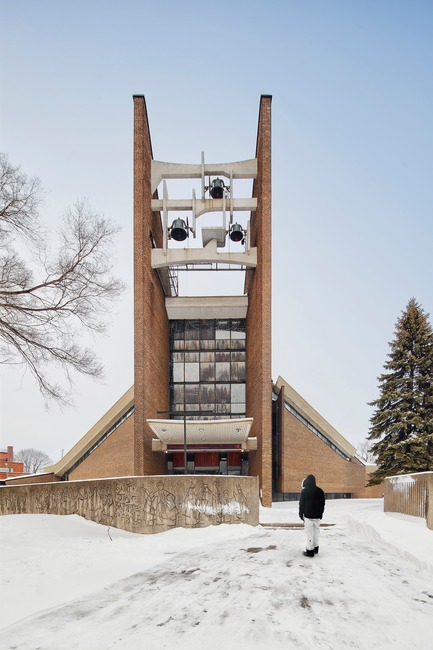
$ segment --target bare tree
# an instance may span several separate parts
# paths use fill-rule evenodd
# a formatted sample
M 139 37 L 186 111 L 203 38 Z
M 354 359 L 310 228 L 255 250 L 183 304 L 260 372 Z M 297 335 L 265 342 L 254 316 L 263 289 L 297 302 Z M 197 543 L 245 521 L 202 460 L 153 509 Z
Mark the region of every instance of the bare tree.
M 18 451 L 15 455 L 15 462 L 22 462 L 24 466 L 24 472 L 29 473 L 35 473 L 47 466 L 52 464 L 52 460 L 45 452 L 37 450 L 33 448 L 29 448 Z
M 373 444 L 368 441 L 362 441 L 358 446 L 356 451 L 356 455 L 362 460 L 367 463 L 373 464 L 377 461 L 374 453 L 373 454 L 372 448 Z
M 5 155 L 0 153 L 0 242 L 3 244 L 16 234 L 22 237 L 28 242 L 39 241 L 39 229 L 34 229 L 38 221 L 38 209 L 42 202 L 42 190 L 40 181 L 36 178 L 29 178 L 17 167 L 12 166 Z
M 109 303 L 117 298 L 123 290 L 123 284 L 111 275 L 112 265 L 111 245 L 118 229 L 91 209 L 85 201 L 78 202 L 64 216 L 59 234 L 60 244 L 56 254 L 50 255 L 42 232 L 39 215 L 42 192 L 39 181 L 28 177 L 10 164 L 6 156 L 0 154 L 0 362 L 23 365 L 31 370 L 44 397 L 67 404 L 72 382 L 71 370 L 97 378 L 102 375 L 102 367 L 93 350 L 83 342 L 83 333 L 103 333 L 107 324 L 102 317 Z M 56 382 L 52 376 L 59 367 L 68 386 Z

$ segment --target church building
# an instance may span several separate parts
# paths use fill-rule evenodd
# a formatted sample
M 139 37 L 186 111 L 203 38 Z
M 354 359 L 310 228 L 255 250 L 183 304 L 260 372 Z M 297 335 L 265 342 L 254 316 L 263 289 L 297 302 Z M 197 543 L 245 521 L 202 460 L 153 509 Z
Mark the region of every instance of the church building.
M 273 500 L 298 499 L 303 477 L 312 472 L 329 497 L 374 496 L 366 491 L 366 468 L 355 456 L 355 448 L 340 434 L 282 378 L 271 380 L 271 96 L 263 95 L 260 100 L 255 153 L 249 160 L 208 163 L 203 152 L 196 164 L 158 161 L 153 156 L 145 97 L 134 95 L 134 384 L 69 452 L 48 470 L 52 480 L 72 480 L 92 478 L 178 474 L 258 475 L 262 505 L 269 506 Z M 189 279 L 202 278 L 194 295 L 181 295 L 179 279 L 187 272 Z M 230 278 L 242 281 L 237 296 L 224 290 Z M 221 291 L 206 291 L 212 275 Z

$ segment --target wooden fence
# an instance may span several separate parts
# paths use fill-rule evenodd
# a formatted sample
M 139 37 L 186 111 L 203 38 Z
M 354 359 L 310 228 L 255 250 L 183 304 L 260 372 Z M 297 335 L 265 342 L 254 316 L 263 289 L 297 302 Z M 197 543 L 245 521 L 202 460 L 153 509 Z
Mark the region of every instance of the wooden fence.
M 398 512 L 404 514 L 425 518 L 427 522 L 427 526 L 433 530 L 433 472 L 424 472 L 390 477 L 385 479 L 384 494 L 384 512 Z

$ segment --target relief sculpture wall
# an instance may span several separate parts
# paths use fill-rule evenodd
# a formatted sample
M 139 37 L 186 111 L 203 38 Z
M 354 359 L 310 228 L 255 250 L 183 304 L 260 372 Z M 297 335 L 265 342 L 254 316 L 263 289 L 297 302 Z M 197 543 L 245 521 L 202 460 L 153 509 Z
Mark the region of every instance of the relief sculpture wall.
M 98 523 L 137 533 L 150 534 L 164 531 L 174 527 L 202 527 L 224 523 L 243 523 L 259 525 L 259 489 L 257 477 L 188 475 L 178 476 L 133 477 L 25 485 L 0 488 L 0 514 L 49 514 L 64 515 L 77 514 Z

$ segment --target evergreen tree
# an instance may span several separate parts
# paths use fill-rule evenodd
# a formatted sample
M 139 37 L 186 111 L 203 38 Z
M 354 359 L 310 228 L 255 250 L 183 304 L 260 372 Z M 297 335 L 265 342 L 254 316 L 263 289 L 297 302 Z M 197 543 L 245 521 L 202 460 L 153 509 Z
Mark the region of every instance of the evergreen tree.
M 433 470 L 433 332 L 427 315 L 413 297 L 396 324 L 394 340 L 389 344 L 391 349 L 384 366 L 385 372 L 378 378 L 380 394 L 379 398 L 369 404 L 377 409 L 371 418 L 371 425 L 368 440 L 377 440 L 371 448 L 377 459 L 378 469 L 370 484 L 380 483 L 387 476 Z

